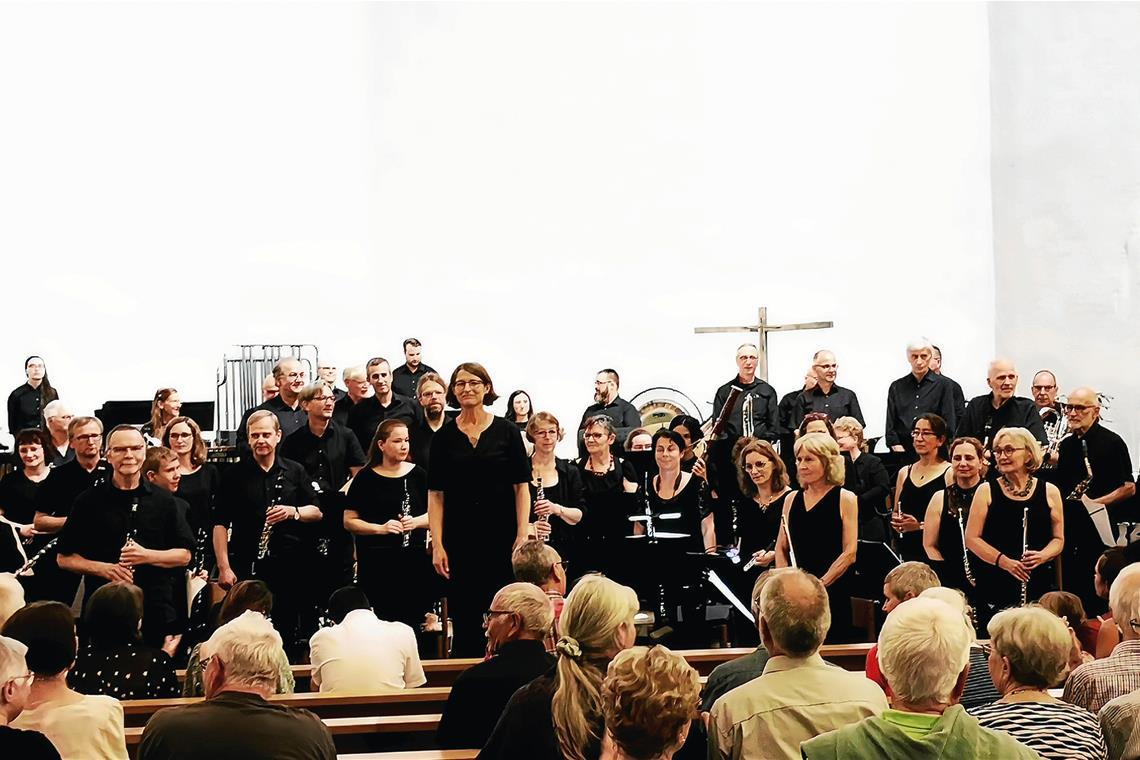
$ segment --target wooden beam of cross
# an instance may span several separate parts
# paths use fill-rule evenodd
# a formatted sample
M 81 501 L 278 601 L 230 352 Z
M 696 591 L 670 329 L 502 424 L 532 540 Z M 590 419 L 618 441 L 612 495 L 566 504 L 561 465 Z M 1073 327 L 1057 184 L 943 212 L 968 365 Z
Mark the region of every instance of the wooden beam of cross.
M 699 334 L 744 332 L 757 334 L 758 359 L 758 374 L 764 381 L 768 381 L 768 333 L 774 332 L 832 328 L 834 323 L 830 321 L 820 321 L 779 325 L 769 324 L 767 320 L 767 307 L 760 307 L 758 313 L 758 323 L 754 325 L 714 327 L 696 327 L 694 333 Z

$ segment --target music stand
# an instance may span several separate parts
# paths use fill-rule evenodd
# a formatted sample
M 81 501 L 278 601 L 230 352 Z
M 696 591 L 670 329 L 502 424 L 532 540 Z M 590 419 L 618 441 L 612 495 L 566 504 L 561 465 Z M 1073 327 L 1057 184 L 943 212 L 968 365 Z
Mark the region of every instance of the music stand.
M 893 569 L 901 564 L 901 560 L 887 544 L 883 542 L 860 539 L 858 543 L 855 566 L 855 586 L 853 596 L 874 600 L 880 595 L 886 575 Z

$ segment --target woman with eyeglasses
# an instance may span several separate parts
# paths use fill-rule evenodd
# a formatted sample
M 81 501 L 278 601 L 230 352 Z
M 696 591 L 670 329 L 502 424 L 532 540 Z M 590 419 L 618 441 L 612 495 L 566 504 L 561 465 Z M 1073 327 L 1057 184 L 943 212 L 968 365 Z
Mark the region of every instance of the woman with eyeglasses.
M 629 577 L 626 537 L 633 532 L 629 516 L 634 507 L 640 479 L 631 461 L 613 456 L 613 445 L 616 439 L 616 431 L 612 419 L 606 415 L 598 414 L 587 419 L 583 428 L 583 442 L 587 455 L 576 462 L 584 488 L 584 516 L 579 528 L 581 544 L 575 570 L 582 572 L 597 571 L 626 583 Z
M 927 561 L 927 556 L 923 547 L 923 521 L 931 498 L 946 487 L 950 468 L 945 449 L 948 437 L 947 424 L 938 414 L 927 413 L 921 415 L 915 420 L 912 430 L 913 447 L 919 458 L 914 464 L 904 467 L 898 473 L 894 493 L 894 506 L 891 518 L 891 538 L 895 544 L 897 552 L 903 561 Z
M 45 362 L 41 356 L 33 355 L 25 359 L 25 372 L 27 380 L 11 392 L 7 401 L 8 427 L 9 431 L 17 431 L 29 428 L 44 428 L 45 424 L 43 410 L 50 402 L 59 398 L 59 394 L 48 379 Z
M 555 448 L 562 439 L 564 432 L 556 417 L 549 412 L 541 411 L 533 415 L 526 426 L 525 436 L 534 446 L 531 462 L 530 496 L 533 506 L 535 536 L 550 543 L 566 561 L 576 560 L 577 528 L 584 516 L 584 491 L 580 471 L 570 462 L 555 456 Z
M 486 407 L 498 398 L 487 370 L 481 364 L 466 361 L 453 371 L 447 390 L 448 406 L 457 406 L 461 413 L 438 430 L 431 442 L 428 475 L 428 509 L 432 543 L 433 564 L 437 573 L 450 581 L 447 595 L 454 627 L 452 656 L 475 657 L 485 654 L 485 642 L 481 624 L 484 609 L 497 590 L 512 580 L 511 555 L 513 548 L 526 541 L 531 508 L 528 484 L 532 475 L 523 442 L 515 424 L 494 415 Z
M 162 431 L 161 443 L 178 457 L 180 478 L 177 495 L 190 505 L 189 521 L 196 540 L 196 552 L 203 554 L 200 558 L 196 555 L 194 565 L 200 564 L 206 573 L 212 568 L 214 559 L 212 542 L 209 538 L 212 531 L 212 509 L 221 484 L 220 474 L 214 465 L 207 463 L 206 447 L 198 424 L 189 417 L 177 416 L 169 420 Z
M 1059 489 L 1035 476 L 1043 460 L 1041 446 L 1026 428 L 1002 428 L 995 437 L 992 450 L 998 474 L 996 481 L 981 484 L 974 495 L 966 529 L 966 547 L 977 559 L 979 597 L 994 611 L 1020 605 L 1022 583 L 1028 583 L 1026 600 L 1033 601 L 1055 586 L 1051 563 L 1062 551 L 1064 544 L 1063 504 Z
M 950 448 L 953 480 L 946 488 L 934 494 L 926 510 L 923 533 L 923 542 L 929 564 L 934 568 L 943 585 L 960 590 L 970 599 L 974 599 L 976 578 L 972 566 L 968 576 L 966 570 L 966 562 L 975 560 L 964 549 L 964 531 L 973 497 L 982 480 L 985 469 L 984 455 L 985 451 L 982 441 L 972 437 L 956 438 Z
M 738 544 L 741 560 L 746 563 L 752 560 L 757 570 L 751 577 L 773 564 L 776 558 L 775 545 L 779 534 L 783 499 L 790 491 L 788 473 L 781 459 L 769 441 L 749 439 L 736 456 L 738 482 L 743 498 L 737 505 Z

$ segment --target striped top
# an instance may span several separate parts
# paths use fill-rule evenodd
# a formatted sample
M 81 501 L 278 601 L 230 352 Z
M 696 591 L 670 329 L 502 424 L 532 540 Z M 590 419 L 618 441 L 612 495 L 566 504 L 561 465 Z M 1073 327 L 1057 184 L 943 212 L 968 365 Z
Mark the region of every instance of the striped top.
M 1112 700 L 1101 709 L 1098 715 L 1109 752 L 1112 759 L 1132 760 L 1140 757 L 1140 691 L 1136 691 Z
M 1065 703 L 1022 702 L 998 703 L 968 710 L 984 728 L 1005 732 L 1047 760 L 1104 760 L 1107 756 L 1107 749 L 1097 716 L 1080 707 Z
M 1067 702 L 1084 708 L 1094 713 L 1099 711 L 1108 701 L 1140 688 L 1140 640 L 1127 640 L 1117 645 L 1109 657 L 1082 665 L 1074 670 L 1065 685 L 1063 699 Z

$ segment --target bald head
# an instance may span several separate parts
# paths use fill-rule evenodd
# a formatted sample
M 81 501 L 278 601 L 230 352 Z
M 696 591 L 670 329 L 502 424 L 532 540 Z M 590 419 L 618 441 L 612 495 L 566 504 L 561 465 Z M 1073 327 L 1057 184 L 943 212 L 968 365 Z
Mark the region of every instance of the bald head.
M 816 652 L 822 644 L 830 627 L 831 619 L 826 589 L 817 577 L 796 569 L 775 575 L 764 587 L 760 599 L 761 624 L 760 629 L 766 645 L 773 655 L 780 654 L 795 657 L 807 657 Z
M 1098 393 L 1089 387 L 1078 387 L 1068 394 L 1064 408 L 1070 428 L 1074 433 L 1081 434 L 1088 430 L 1099 418 L 1100 412 L 1100 405 Z
M 1040 408 L 1052 408 L 1055 404 L 1058 390 L 1056 376 L 1049 370 L 1040 370 L 1033 377 L 1031 389 L 1035 404 Z
M 993 401 L 999 406 L 1007 401 L 1015 395 L 1018 381 L 1017 371 L 1012 361 L 1007 359 L 999 358 L 990 362 L 987 372 L 987 383 L 993 393 Z

